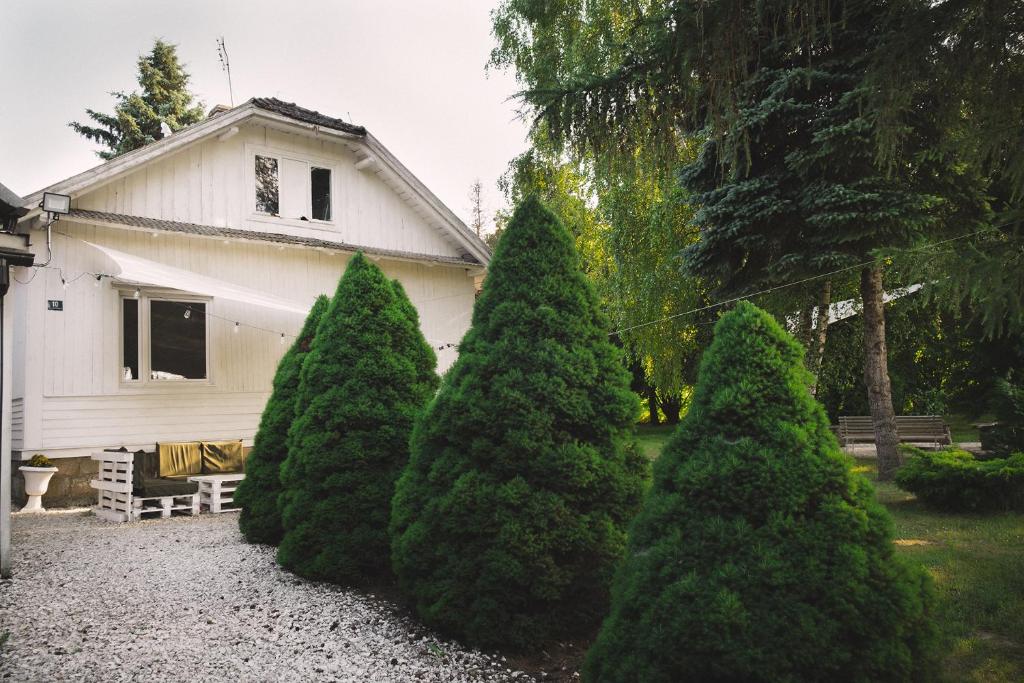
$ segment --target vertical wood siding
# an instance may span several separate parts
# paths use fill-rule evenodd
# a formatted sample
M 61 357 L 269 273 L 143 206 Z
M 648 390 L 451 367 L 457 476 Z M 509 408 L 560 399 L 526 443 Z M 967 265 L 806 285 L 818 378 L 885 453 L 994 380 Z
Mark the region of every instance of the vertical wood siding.
M 208 302 L 208 312 L 228 319 L 208 318 L 210 381 L 125 384 L 120 381 L 120 292 L 105 278 L 98 288 L 89 273 L 115 270 L 105 256 L 83 242 L 93 242 L 164 264 L 235 283 L 309 306 L 319 293 L 332 294 L 350 256 L 308 249 L 213 239 L 61 222 L 54 237 L 54 256 L 49 268 L 39 270 L 29 284 L 19 287 L 15 301 L 20 326 L 16 332 L 14 386 L 15 405 L 14 450 L 55 450 L 150 444 L 161 440 L 240 438 L 252 441 L 278 361 L 286 348 L 279 336 L 249 326 L 296 334 L 303 317 L 219 298 Z M 205 142 L 159 160 L 74 200 L 78 208 L 229 227 L 338 239 L 353 244 L 452 257 L 460 252 L 376 174 L 354 170 L 355 157 L 342 144 L 250 126 L 226 142 Z M 334 225 L 314 227 L 256 217 L 252 213 L 249 163 L 254 149 L 278 149 L 298 157 L 331 162 Z M 378 262 L 388 276 L 400 280 L 419 311 L 423 332 L 434 346 L 459 342 L 469 325 L 475 291 L 473 277 L 464 268 L 384 260 Z M 437 350 L 442 373 L 455 359 L 455 349 Z M 64 312 L 46 311 L 46 299 L 63 299 Z M 234 320 L 244 323 L 237 335 L 232 332 Z
M 303 323 L 302 316 L 216 298 L 206 304 L 213 317 L 208 318 L 210 379 L 208 383 L 156 382 L 129 384 L 120 382 L 120 292 L 105 279 L 98 288 L 90 275 L 69 281 L 82 272 L 108 272 L 112 267 L 104 255 L 84 242 L 96 242 L 161 263 L 218 278 L 309 305 L 319 293 L 332 294 L 350 256 L 326 254 L 320 251 L 186 237 L 163 233 L 154 238 L 149 233 L 102 227 L 67 225 L 55 241 L 53 267 L 42 270 L 27 287 L 29 305 L 45 308 L 45 299 L 63 300 L 63 312 L 43 311 L 41 335 L 28 335 L 42 345 L 40 439 L 35 443 L 21 439 L 18 449 L 59 449 L 143 443 L 174 439 L 253 437 L 278 361 L 288 346 L 281 344 L 279 334 L 261 331 L 256 327 L 295 335 Z M 388 276 L 400 280 L 419 311 L 424 335 L 436 346 L 458 342 L 468 328 L 474 297 L 473 281 L 464 269 L 384 260 L 379 264 Z M 442 372 L 455 360 L 454 348 L 437 351 Z M 31 377 L 26 375 L 24 391 L 31 394 Z M 237 334 L 232 331 L 236 320 L 243 324 Z M 69 282 L 66 288 L 61 284 L 61 272 Z
M 459 249 L 381 178 L 379 172 L 355 170 L 356 157 L 341 143 L 291 134 L 251 124 L 226 142 L 206 141 L 154 162 L 75 199 L 77 208 L 228 227 L 340 240 L 351 244 L 446 256 L 459 256 Z M 252 157 L 257 150 L 267 153 L 279 153 L 320 165 L 328 165 L 332 170 L 332 225 L 256 216 L 254 211 Z

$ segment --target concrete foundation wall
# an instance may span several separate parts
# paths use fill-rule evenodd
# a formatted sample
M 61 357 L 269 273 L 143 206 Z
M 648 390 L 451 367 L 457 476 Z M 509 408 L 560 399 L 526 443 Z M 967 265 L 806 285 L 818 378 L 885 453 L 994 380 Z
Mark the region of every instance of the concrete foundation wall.
M 88 457 L 78 457 L 74 458 L 63 458 L 53 461 L 58 470 L 51 479 L 46 493 L 41 500 L 44 508 L 52 508 L 90 506 L 96 504 L 96 491 L 90 487 L 89 482 L 96 477 L 98 470 L 98 462 Z M 19 508 L 24 505 L 27 499 L 25 493 L 24 479 L 18 467 L 22 463 L 14 461 L 12 471 L 12 500 Z

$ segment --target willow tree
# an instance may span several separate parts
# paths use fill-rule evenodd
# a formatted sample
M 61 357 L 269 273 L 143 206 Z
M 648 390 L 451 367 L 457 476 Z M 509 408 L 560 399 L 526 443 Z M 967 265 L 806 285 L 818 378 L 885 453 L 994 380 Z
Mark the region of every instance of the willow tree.
M 111 92 L 115 101 L 114 112 L 110 114 L 87 109 L 86 113 L 95 125 L 72 122 L 67 125 L 88 139 L 103 145 L 107 148 L 96 152 L 99 157 L 106 161 L 165 137 L 162 124 L 174 131 L 204 119 L 204 108 L 201 102 L 197 102 L 188 87 L 190 77 L 178 59 L 176 46 L 158 39 L 149 54 L 140 56 L 137 63 L 140 92 Z
M 687 171 L 686 185 L 700 196 L 701 210 L 694 218 L 702 239 L 687 255 L 690 270 L 717 278 L 719 295 L 740 293 L 798 279 L 821 278 L 839 268 L 859 267 L 865 329 L 865 370 L 882 476 L 887 478 L 898 463 L 897 438 L 886 361 L 882 266 L 876 259 L 878 249 L 917 245 L 947 226 L 971 222 L 971 209 L 979 210 L 977 195 L 957 188 L 958 159 L 939 148 L 940 129 L 929 107 L 939 95 L 917 80 L 907 86 L 916 105 L 898 119 L 907 130 L 898 164 L 888 163 L 876 153 L 876 119 L 869 113 L 871 65 L 904 28 L 904 16 L 886 2 L 848 3 L 837 0 L 770 1 L 732 0 L 723 3 L 598 1 L 584 4 L 520 0 L 504 3 L 495 14 L 494 28 L 500 44 L 491 57 L 495 65 L 514 67 L 524 87 L 523 98 L 554 139 L 585 155 L 620 157 L 640 145 L 660 150 L 667 164 L 677 158 L 680 139 L 701 134 L 706 140 L 700 159 Z
M 638 378 L 635 388 L 646 397 L 653 421 L 657 422 L 659 407 L 669 422 L 677 422 L 684 389 L 692 384 L 700 349 L 709 330 L 708 317 L 679 315 L 707 304 L 707 291 L 702 278 L 682 275 L 679 251 L 697 238 L 697 230 L 688 222 L 693 213 L 678 185 L 674 168 L 661 165 L 642 147 L 622 159 L 573 158 L 553 145 L 543 121 L 530 134 L 531 149 L 514 159 L 499 183 L 512 206 L 535 192 L 573 233 L 584 271 L 594 284 Z M 692 158 L 697 146 L 692 143 L 681 147 L 681 159 Z

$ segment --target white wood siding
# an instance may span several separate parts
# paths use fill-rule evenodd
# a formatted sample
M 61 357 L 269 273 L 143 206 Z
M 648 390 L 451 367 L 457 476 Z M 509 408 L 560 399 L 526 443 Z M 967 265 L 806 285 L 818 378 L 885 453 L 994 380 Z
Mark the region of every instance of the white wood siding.
M 14 357 L 23 367 L 15 393 L 25 396 L 15 450 L 40 451 L 59 456 L 60 450 L 150 444 L 160 440 L 242 438 L 251 442 L 281 354 L 286 350 L 278 334 L 252 329 L 249 325 L 294 335 L 304 322 L 301 316 L 221 299 L 209 301 L 208 312 L 228 319 L 208 318 L 210 380 L 206 383 L 163 382 L 132 385 L 120 382 L 120 292 L 105 278 L 97 288 L 93 277 L 81 273 L 110 272 L 114 267 L 83 239 L 155 261 L 283 297 L 308 306 L 319 293 L 332 294 L 350 256 L 305 249 L 194 237 L 92 226 L 64 224 L 54 239 L 54 258 L 49 268 L 40 269 L 18 298 L 18 317 L 33 325 Z M 468 327 L 474 298 L 473 278 L 462 268 L 383 260 L 379 264 L 388 276 L 400 280 L 420 312 L 422 330 L 433 346 L 458 342 Z M 454 349 L 438 350 L 440 372 L 456 358 Z M 63 299 L 64 312 L 46 311 L 46 299 Z M 232 330 L 236 320 L 244 324 L 236 335 Z
M 353 245 L 375 247 L 442 256 L 460 256 L 460 250 L 372 170 L 355 170 L 356 156 L 342 144 L 331 140 L 287 133 L 261 125 L 250 124 L 224 143 L 211 139 L 156 161 L 75 199 L 76 208 L 227 227 L 339 240 Z M 257 215 L 255 211 L 253 157 L 255 153 L 275 154 L 332 169 L 332 219 L 331 224 Z M 281 196 L 282 214 L 294 198 Z M 287 190 L 282 182 L 281 194 Z
M 23 443 L 24 431 L 24 410 L 23 401 L 20 397 L 12 400 L 11 419 L 11 430 L 12 450 L 20 450 Z

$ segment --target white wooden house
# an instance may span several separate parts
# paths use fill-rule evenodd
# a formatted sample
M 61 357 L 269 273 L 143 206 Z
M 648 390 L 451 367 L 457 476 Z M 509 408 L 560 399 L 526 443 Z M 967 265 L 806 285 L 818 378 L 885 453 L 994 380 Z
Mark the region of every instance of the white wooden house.
M 279 100 L 257 98 L 232 109 L 216 107 L 209 118 L 154 143 L 46 188 L 72 197 L 71 212 L 52 226 L 52 256 L 46 268 L 16 269 L 20 285 L 15 294 L 12 448 L 16 461 L 38 453 L 62 460 L 48 500 L 89 500 L 90 452 L 109 447 L 150 448 L 159 441 L 242 438 L 250 446 L 279 360 L 317 294 L 332 293 L 351 255 L 360 249 L 400 282 L 420 312 L 422 330 L 438 352 L 440 372 L 454 362 L 456 344 L 469 326 L 476 286 L 488 263 L 489 249 L 366 129 Z M 37 207 L 41 192 L 25 199 L 32 211 L 22 219 L 19 230 L 31 234 L 38 264 L 47 260 L 45 222 Z

